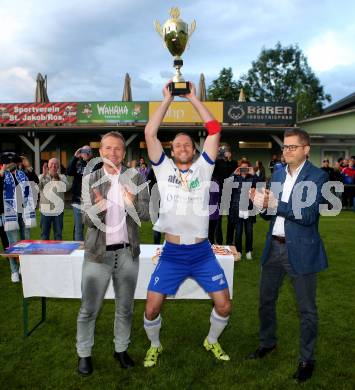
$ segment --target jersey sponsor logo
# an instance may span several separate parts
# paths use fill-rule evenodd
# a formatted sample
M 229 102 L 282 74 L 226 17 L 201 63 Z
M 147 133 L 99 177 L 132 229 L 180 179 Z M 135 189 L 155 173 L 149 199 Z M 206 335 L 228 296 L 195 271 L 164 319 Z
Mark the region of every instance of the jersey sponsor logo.
M 200 186 L 200 182 L 199 178 L 195 178 L 189 182 L 189 189 L 198 189 Z M 175 175 L 169 175 L 168 179 L 168 183 L 171 183 L 180 185 L 181 184 L 181 180 Z
M 168 180 L 169 183 L 180 184 L 180 181 L 176 175 L 169 175 Z
M 191 189 L 196 189 L 200 187 L 200 182 L 198 178 L 195 179 L 191 181 L 190 180 L 189 187 Z

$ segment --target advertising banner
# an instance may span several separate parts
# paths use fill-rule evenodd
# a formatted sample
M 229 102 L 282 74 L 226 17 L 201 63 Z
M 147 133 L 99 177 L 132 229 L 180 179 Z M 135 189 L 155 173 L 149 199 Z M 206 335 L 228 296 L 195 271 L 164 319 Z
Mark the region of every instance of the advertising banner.
M 10 124 L 17 125 L 26 125 L 54 123 L 62 124 L 65 123 L 76 123 L 76 116 L 77 112 L 76 103 L 72 102 L 63 102 L 61 103 L 30 103 L 8 104 L 0 104 L 0 123 L 6 125 Z
M 148 122 L 148 102 L 86 102 L 84 103 L 78 103 L 77 124 L 97 123 L 109 123 L 132 122 Z
M 296 122 L 296 107 L 295 103 L 270 103 L 248 102 L 224 102 L 224 108 L 223 123 L 260 123 L 269 124 L 290 125 L 294 125 Z
M 201 118 L 195 110 L 190 102 L 172 102 L 164 118 L 163 123 L 202 123 Z M 204 102 L 205 105 L 212 114 L 218 121 L 222 122 L 223 116 L 223 102 Z M 149 116 L 151 117 L 156 110 L 160 103 L 161 102 L 149 102 Z

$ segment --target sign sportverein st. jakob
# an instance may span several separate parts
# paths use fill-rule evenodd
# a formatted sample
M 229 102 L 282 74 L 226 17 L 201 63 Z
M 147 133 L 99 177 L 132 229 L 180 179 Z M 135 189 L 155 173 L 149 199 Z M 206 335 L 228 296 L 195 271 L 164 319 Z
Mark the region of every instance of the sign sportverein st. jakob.
M 0 104 L 0 124 L 9 125 L 13 125 L 54 124 L 75 123 L 76 121 L 77 108 L 75 102 L 68 102 L 54 103 L 29 103 L 7 104 Z

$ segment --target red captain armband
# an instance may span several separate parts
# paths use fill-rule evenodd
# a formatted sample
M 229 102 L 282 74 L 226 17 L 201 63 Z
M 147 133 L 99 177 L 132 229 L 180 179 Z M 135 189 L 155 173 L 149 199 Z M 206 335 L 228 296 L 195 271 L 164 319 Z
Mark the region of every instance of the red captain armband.
M 213 135 L 218 133 L 221 131 L 221 127 L 220 123 L 216 120 L 212 120 L 205 123 L 204 126 L 207 130 L 208 131 L 208 135 Z

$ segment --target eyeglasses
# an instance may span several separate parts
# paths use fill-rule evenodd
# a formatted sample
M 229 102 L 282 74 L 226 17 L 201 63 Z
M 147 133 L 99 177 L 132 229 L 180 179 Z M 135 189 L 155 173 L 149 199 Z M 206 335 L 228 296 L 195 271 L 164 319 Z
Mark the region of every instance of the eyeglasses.
M 306 146 L 308 145 L 282 145 L 281 148 L 281 150 L 285 151 L 289 151 L 293 152 L 297 150 L 297 148 Z

